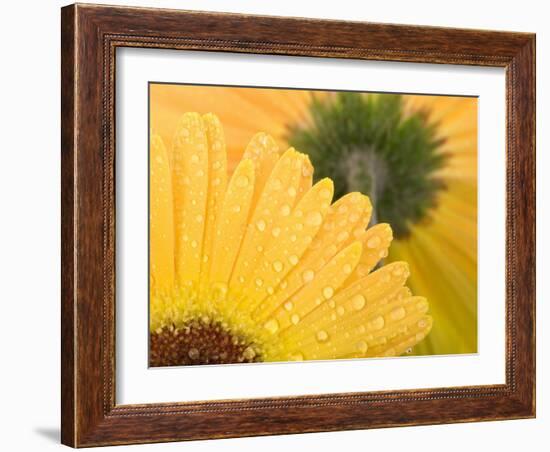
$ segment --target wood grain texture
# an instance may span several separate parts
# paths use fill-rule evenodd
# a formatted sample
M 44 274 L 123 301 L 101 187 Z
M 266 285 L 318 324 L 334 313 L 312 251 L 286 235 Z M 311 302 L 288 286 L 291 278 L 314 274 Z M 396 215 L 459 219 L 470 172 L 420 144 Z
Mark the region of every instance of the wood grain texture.
M 74 8 L 67 8 L 62 10 L 61 49 L 62 94 L 61 103 L 62 119 L 61 142 L 61 172 L 62 176 L 61 185 L 61 255 L 62 259 L 61 284 L 61 300 L 62 306 L 61 317 L 61 388 L 62 392 L 61 409 L 63 417 L 62 439 L 63 444 L 75 444 L 74 433 L 76 388 L 74 384 L 75 370 L 74 354 L 75 326 L 74 319 L 75 309 L 73 305 L 76 299 L 74 292 L 74 252 L 75 248 L 74 233 L 75 218 L 74 197 L 74 170 L 73 166 L 75 157 L 75 106 L 74 101 L 75 65 L 74 52 L 75 46 L 74 31 Z
M 535 406 L 535 38 L 533 34 L 240 15 L 77 4 L 62 8 L 62 409 L 62 442 L 73 447 L 322 431 L 534 417 Z M 346 58 L 506 67 L 507 139 L 506 298 L 506 384 L 502 385 L 221 401 L 120 406 L 115 404 L 114 314 L 115 304 L 115 206 L 114 75 L 117 47 L 143 47 Z

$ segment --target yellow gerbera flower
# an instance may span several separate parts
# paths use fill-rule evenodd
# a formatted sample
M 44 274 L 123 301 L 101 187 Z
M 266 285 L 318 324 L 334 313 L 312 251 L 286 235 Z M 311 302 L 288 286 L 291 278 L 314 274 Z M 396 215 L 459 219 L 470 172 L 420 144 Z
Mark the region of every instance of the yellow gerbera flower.
M 380 259 L 387 256 L 392 234 L 389 224 L 378 224 L 368 229 L 372 209 L 368 197 L 356 192 L 347 194 L 332 205 L 333 183 L 328 177 L 312 186 L 313 169 L 308 157 L 292 148 L 281 154 L 273 138 L 264 133 L 255 134 L 229 178 L 225 142 L 221 123 L 214 114 L 185 113 L 178 124 L 172 146 L 167 148 L 160 136 L 152 134 L 150 151 L 150 364 L 154 366 L 195 364 L 352 358 L 400 355 L 422 340 L 430 331 L 432 323 L 426 299 L 412 294 L 405 284 L 410 272 L 405 262 L 397 262 L 375 269 Z
M 439 139 L 443 140 L 437 151 L 446 155 L 445 164 L 435 175 L 444 185 L 435 198 L 435 206 L 429 209 L 428 217 L 411 225 L 408 235 L 395 238 L 385 263 L 406 260 L 412 271 L 407 284 L 414 293 L 420 293 L 430 301 L 430 312 L 434 320 L 434 326 L 429 336 L 414 348 L 414 354 L 440 354 L 473 353 L 477 351 L 477 98 L 418 95 L 402 95 L 405 116 L 415 112 L 425 112 Z M 227 141 L 228 171 L 232 172 L 241 159 L 248 140 L 258 130 L 268 131 L 281 146 L 289 146 L 289 127 L 310 124 L 312 119 L 311 102 L 313 95 L 321 100 L 330 98 L 335 92 L 272 88 L 249 88 L 226 86 L 202 86 L 167 84 L 150 84 L 151 125 L 168 143 L 182 111 L 214 111 L 223 123 Z M 300 146 L 302 152 L 309 153 L 310 149 Z M 327 176 L 334 178 L 333 172 L 328 171 Z M 336 151 L 333 158 L 340 159 Z M 316 174 L 321 174 L 318 166 Z

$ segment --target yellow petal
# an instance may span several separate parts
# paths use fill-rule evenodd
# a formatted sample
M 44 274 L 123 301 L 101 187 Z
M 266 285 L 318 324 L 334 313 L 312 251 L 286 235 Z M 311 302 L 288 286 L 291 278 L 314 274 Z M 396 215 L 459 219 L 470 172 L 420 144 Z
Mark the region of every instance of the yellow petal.
M 299 185 L 298 189 L 297 200 L 301 199 L 302 196 L 310 190 L 312 186 L 313 176 L 313 171 L 314 173 L 313 167 L 309 158 L 307 155 L 304 155 L 304 159 L 302 169 L 302 174 Z
M 222 125 L 216 116 L 212 114 L 207 114 L 202 117 L 205 128 L 209 148 L 208 171 L 208 183 L 207 214 L 205 218 L 204 234 L 201 265 L 201 288 L 204 289 L 208 282 L 209 274 L 214 243 L 214 236 L 216 220 L 220 215 L 227 182 L 227 167 L 224 135 Z
M 266 133 L 261 132 L 254 135 L 244 151 L 243 158 L 252 160 L 255 166 L 255 170 L 256 180 L 252 204 L 256 205 L 268 179 L 276 164 L 279 159 L 279 149 L 274 139 Z
M 393 238 L 392 229 L 388 224 L 380 223 L 370 228 L 361 235 L 361 239 L 363 244 L 363 252 L 359 263 L 347 282 L 346 285 L 351 285 L 361 278 L 368 275 L 380 260 L 388 256 L 388 249 Z
M 191 282 L 198 282 L 201 266 L 203 238 L 208 186 L 208 146 L 205 128 L 201 116 L 196 113 L 185 113 L 181 119 L 174 139 L 173 158 L 173 184 L 175 231 L 175 247 L 176 275 L 180 285 L 187 285 Z
M 150 150 L 150 257 L 152 286 L 157 289 L 168 290 L 174 284 L 174 238 L 173 205 L 171 174 L 166 149 L 160 136 L 152 136 Z
M 216 284 L 228 284 L 232 270 L 244 236 L 250 211 L 255 179 L 253 162 L 249 159 L 244 159 L 238 165 L 229 183 L 224 198 L 220 215 L 216 223 L 212 264 L 210 271 L 210 279 Z

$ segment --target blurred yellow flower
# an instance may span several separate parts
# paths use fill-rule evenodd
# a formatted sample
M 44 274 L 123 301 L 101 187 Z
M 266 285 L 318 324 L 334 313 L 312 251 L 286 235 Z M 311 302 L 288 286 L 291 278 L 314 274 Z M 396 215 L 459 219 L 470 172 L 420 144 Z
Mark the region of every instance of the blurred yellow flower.
M 406 259 L 414 270 L 414 276 L 409 283 L 412 289 L 429 296 L 432 314 L 436 325 L 427 341 L 415 347 L 417 353 L 434 354 L 477 353 L 477 144 L 477 98 L 433 96 L 407 96 L 407 107 L 412 110 L 426 109 L 430 114 L 430 120 L 437 125 L 437 132 L 444 141 L 440 151 L 448 156 L 445 166 L 438 173 L 446 185 L 446 189 L 440 192 L 436 207 L 431 211 L 428 219 L 413 226 L 409 236 L 394 243 L 390 252 L 389 260 Z
M 212 114 L 185 113 L 177 124 L 171 146 L 165 146 L 166 139 L 153 132 L 150 145 L 150 364 L 154 366 L 195 364 L 351 358 L 400 355 L 424 339 L 432 325 L 426 299 L 415 295 L 404 285 L 410 273 L 406 262 L 396 262 L 376 268 L 379 260 L 387 255 L 392 236 L 390 225 L 379 224 L 367 229 L 372 210 L 368 197 L 356 192 L 347 194 L 331 205 L 334 187 L 331 179 L 325 178 L 312 185 L 313 168 L 307 156 L 291 148 L 281 154 L 275 140 L 265 133 L 254 134 L 230 176 L 227 170 L 226 142 L 220 121 Z

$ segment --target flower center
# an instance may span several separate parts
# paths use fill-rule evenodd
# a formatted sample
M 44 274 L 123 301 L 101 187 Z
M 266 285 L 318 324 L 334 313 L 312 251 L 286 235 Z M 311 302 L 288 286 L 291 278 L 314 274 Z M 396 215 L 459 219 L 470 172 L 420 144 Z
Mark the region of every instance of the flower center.
M 150 350 L 149 363 L 151 367 L 187 365 L 249 363 L 262 361 L 261 354 L 258 347 L 251 342 L 234 334 L 219 322 L 207 322 L 200 320 L 193 320 L 188 322 L 183 327 L 166 326 L 150 333 Z
M 386 182 L 388 178 L 388 168 L 383 158 L 378 155 L 374 149 L 367 147 L 353 150 L 349 152 L 347 158 L 341 159 L 338 164 L 342 177 L 345 181 L 348 192 L 358 191 L 367 194 L 373 206 L 376 207 L 379 199 L 383 196 L 386 186 Z M 374 208 L 371 216 L 370 225 L 378 224 L 377 209 Z

